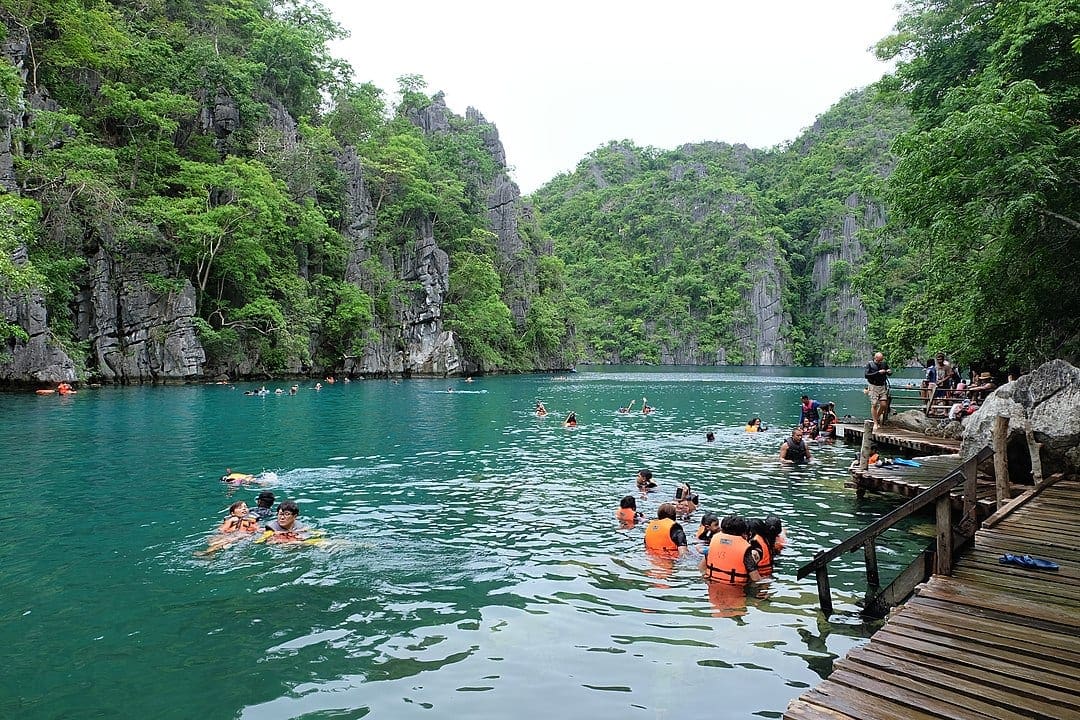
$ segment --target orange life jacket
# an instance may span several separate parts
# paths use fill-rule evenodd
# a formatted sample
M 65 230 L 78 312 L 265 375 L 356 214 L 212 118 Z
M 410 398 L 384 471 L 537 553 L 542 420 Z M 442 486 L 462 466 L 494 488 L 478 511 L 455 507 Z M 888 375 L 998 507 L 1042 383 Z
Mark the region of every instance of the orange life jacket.
M 249 533 L 258 531 L 258 518 L 253 515 L 249 515 L 238 518 L 234 516 L 229 520 L 235 520 L 225 532 L 245 532 Z
M 745 565 L 745 553 L 750 547 L 749 541 L 740 536 L 727 535 L 721 532 L 714 535 L 710 543 L 706 559 L 706 567 L 708 571 L 707 580 L 711 582 L 725 582 L 731 584 L 744 584 L 749 582 L 749 574 Z
M 760 575 L 771 575 L 773 570 L 773 550 L 769 543 L 759 535 L 755 535 L 754 539 L 758 544 L 762 551 L 762 555 L 758 563 L 757 569 Z
M 636 522 L 636 511 L 632 508 L 619 508 L 615 511 L 615 515 L 619 522 L 625 526 L 633 526 Z
M 673 552 L 677 553 L 679 549 L 671 538 L 671 528 L 676 522 L 668 518 L 658 519 L 651 520 L 645 529 L 644 538 L 646 548 L 650 550 L 657 550 L 667 552 Z

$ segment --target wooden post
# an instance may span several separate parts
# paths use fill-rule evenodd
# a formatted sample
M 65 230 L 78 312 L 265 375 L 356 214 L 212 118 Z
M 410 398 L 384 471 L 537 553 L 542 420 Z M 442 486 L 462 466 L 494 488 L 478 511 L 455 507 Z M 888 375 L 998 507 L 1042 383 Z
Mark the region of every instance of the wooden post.
M 867 580 L 867 584 L 875 588 L 880 587 L 880 581 L 878 565 L 876 557 L 875 538 L 869 538 L 864 547 L 864 552 Z
M 1043 477 L 1040 452 L 1041 444 L 1036 442 L 1033 433 L 1030 420 L 1024 421 L 1024 428 L 1031 460 L 1033 482 L 1037 485 L 1043 483 Z
M 965 479 L 963 490 L 963 513 L 961 521 L 961 529 L 966 535 L 973 536 L 977 528 L 978 520 L 976 513 L 977 489 L 977 459 L 973 457 L 964 463 L 961 469 Z
M 868 467 L 872 440 L 873 420 L 868 420 L 864 422 L 862 439 L 861 443 L 858 470 L 865 471 Z
M 1011 494 L 1008 470 L 1007 441 L 1009 419 L 1003 416 L 996 416 L 992 433 L 997 506 L 999 509 L 1011 500 Z
M 831 600 L 831 592 L 829 583 L 827 565 L 823 565 L 816 570 L 816 577 L 819 596 L 819 603 L 824 614 L 829 617 L 833 612 L 833 606 Z
M 936 517 L 937 547 L 935 573 L 943 575 L 951 575 L 952 567 L 952 525 L 951 520 L 952 516 L 951 497 L 947 494 L 936 501 Z

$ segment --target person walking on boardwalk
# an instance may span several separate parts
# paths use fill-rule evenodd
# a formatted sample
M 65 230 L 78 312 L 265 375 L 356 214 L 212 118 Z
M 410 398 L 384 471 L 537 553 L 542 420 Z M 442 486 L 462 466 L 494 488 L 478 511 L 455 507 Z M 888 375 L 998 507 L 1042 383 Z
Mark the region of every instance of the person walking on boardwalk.
M 872 417 L 874 425 L 872 430 L 877 431 L 883 423 L 888 414 L 889 392 L 888 376 L 892 374 L 892 371 L 884 360 L 884 356 L 881 352 L 877 352 L 865 367 L 864 376 L 868 384 L 868 395 L 870 400 Z

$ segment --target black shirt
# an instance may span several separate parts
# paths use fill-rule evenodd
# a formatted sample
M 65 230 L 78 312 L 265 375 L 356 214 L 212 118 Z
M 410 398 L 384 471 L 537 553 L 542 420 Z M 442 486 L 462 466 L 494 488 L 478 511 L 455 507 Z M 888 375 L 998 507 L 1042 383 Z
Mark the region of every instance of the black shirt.
M 878 386 L 885 385 L 887 381 L 887 374 L 880 373 L 881 370 L 888 370 L 889 368 L 887 363 L 880 364 L 875 361 L 871 361 L 867 364 L 864 375 L 866 380 L 869 384 Z

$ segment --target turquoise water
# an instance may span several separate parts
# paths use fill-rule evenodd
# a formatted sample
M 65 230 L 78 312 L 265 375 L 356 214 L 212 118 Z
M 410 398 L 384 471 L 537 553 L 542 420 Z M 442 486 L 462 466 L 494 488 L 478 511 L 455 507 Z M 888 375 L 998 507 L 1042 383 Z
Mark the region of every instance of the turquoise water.
M 86 389 L 73 397 L 0 394 L 4 542 L 0 547 L 4 579 L 0 618 L 8 653 L 0 681 L 0 716 L 28 718 L 126 717 L 135 710 L 154 718 L 547 717 L 554 711 L 576 717 L 687 717 L 719 702 L 729 717 L 778 717 L 790 700 L 831 670 L 832 661 L 869 635 L 854 603 L 864 589 L 859 553 L 832 564 L 837 613 L 827 620 L 819 613 L 813 580 L 795 581 L 795 568 L 899 503 L 899 498 L 857 499 L 843 486 L 853 447 L 815 446 L 816 463 L 807 469 L 784 469 L 775 460 L 783 426 L 796 420 L 800 394 L 837 401 L 839 413 L 867 414 L 858 371 L 789 369 L 632 370 L 607 367 L 558 377 L 543 375 L 440 381 L 367 381 L 301 389 L 297 396 L 243 396 L 250 385 Z M 612 513 L 641 466 L 653 469 L 661 490 L 638 504 L 649 517 L 683 480 L 702 496 L 702 510 L 783 516 L 791 542 L 774 580 L 759 597 L 710 599 L 693 560 L 658 566 L 643 553 L 641 528 L 618 530 Z M 218 481 L 225 469 L 275 472 L 274 493 L 300 502 L 302 522 L 325 531 L 329 542 L 317 548 L 239 544 L 208 558 L 195 556 L 235 498 L 253 503 L 259 487 L 231 491 Z M 914 551 L 917 537 L 894 531 L 889 547 L 878 550 L 886 575 Z M 657 413 L 618 416 L 614 409 L 645 395 Z M 760 415 L 775 431 L 749 436 L 741 428 L 750 415 Z M 536 399 L 544 399 L 552 415 L 540 420 L 531 412 Z M 560 418 L 576 410 L 581 426 L 568 431 Z

